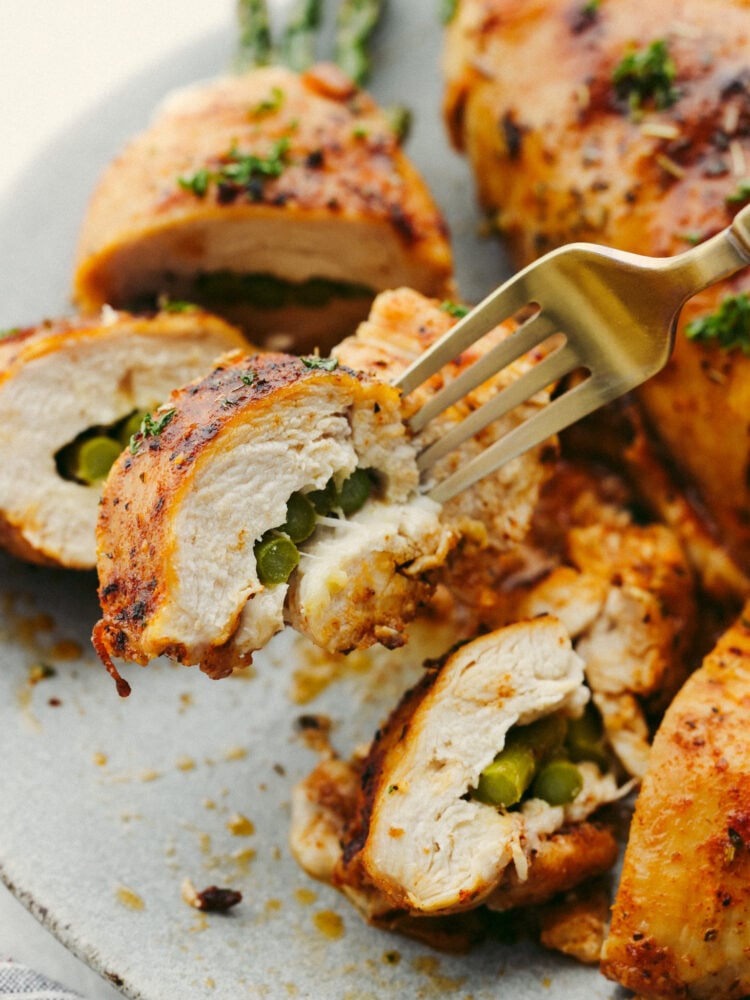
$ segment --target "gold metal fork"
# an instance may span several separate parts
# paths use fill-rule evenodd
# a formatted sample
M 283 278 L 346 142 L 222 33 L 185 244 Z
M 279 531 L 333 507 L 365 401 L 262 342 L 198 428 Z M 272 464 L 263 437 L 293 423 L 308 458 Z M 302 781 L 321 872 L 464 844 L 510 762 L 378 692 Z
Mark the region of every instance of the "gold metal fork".
M 572 244 L 555 250 L 515 275 L 476 306 L 393 382 L 406 395 L 501 322 L 531 308 L 536 309 L 517 329 L 431 397 L 410 419 L 411 430 L 418 432 L 433 418 L 495 374 L 555 334 L 561 335 L 558 347 L 422 452 L 417 461 L 426 479 L 437 461 L 495 420 L 576 370 L 586 376 L 430 490 L 428 495 L 443 503 L 516 457 L 647 380 L 665 365 L 673 349 L 677 319 L 684 302 L 696 293 L 750 264 L 750 205 L 742 209 L 728 228 L 687 252 L 668 258 L 653 258 L 590 244 Z

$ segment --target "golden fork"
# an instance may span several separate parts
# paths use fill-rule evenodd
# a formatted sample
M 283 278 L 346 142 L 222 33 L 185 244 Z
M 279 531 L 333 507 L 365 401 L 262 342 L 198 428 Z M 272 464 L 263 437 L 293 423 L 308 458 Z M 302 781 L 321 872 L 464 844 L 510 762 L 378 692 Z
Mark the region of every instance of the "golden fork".
M 586 376 L 444 480 L 430 487 L 428 495 L 443 503 L 519 455 L 647 380 L 665 365 L 673 349 L 677 319 L 684 302 L 698 292 L 750 264 L 750 204 L 741 210 L 728 228 L 686 252 L 667 258 L 654 258 L 584 243 L 567 245 L 548 254 L 515 275 L 477 305 L 393 382 L 407 395 L 503 320 L 536 309 L 518 328 L 430 398 L 409 420 L 415 433 L 464 395 L 556 333 L 561 341 L 549 354 L 421 453 L 418 462 L 425 478 L 437 461 L 493 421 L 574 371 L 584 371 Z

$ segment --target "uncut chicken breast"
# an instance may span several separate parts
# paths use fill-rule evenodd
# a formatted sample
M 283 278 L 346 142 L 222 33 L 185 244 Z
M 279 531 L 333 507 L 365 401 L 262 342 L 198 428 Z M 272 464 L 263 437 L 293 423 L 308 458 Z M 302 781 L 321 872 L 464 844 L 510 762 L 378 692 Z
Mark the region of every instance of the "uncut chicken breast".
M 585 240 L 655 256 L 672 255 L 724 228 L 746 198 L 750 158 L 750 8 L 740 0 L 662 0 L 658 3 L 587 3 L 582 0 L 461 0 L 447 31 L 445 53 L 445 115 L 454 144 L 468 154 L 481 202 L 520 266 L 565 241 Z M 744 297 L 750 289 L 750 278 L 744 273 L 695 297 L 684 307 L 673 356 L 665 370 L 641 388 L 638 395 L 649 422 L 683 475 L 696 487 L 721 539 L 745 573 L 750 569 L 750 440 L 745 432 L 750 403 L 750 358 L 741 348 L 750 335 Z
M 363 759 L 349 764 L 326 759 L 296 788 L 293 798 L 291 845 L 298 862 L 313 876 L 330 881 L 349 896 L 370 921 L 395 927 L 402 916 L 433 917 L 461 913 L 485 903 L 496 910 L 538 903 L 612 866 L 618 850 L 611 828 L 588 820 L 599 806 L 618 797 L 617 780 L 590 761 L 579 764 L 582 780 L 579 793 L 567 804 L 551 805 L 530 792 L 516 808 L 498 808 L 473 797 L 482 773 L 515 729 L 549 716 L 577 717 L 589 696 L 583 681 L 583 666 L 560 623 L 550 616 L 515 624 L 468 642 L 426 672 L 423 680 L 407 693 L 380 729 Z
M 168 97 L 144 133 L 134 138 L 104 174 L 90 204 L 80 235 L 73 294 L 82 310 L 96 309 L 105 302 L 118 306 L 155 299 L 160 294 L 200 302 L 242 324 L 254 341 L 278 349 L 327 349 L 366 316 L 371 299 L 379 290 L 406 284 L 441 297 L 452 289 L 452 257 L 444 222 L 421 177 L 404 154 L 384 112 L 333 65 L 322 64 L 300 74 L 276 65 L 191 86 Z
M 329 652 L 343 652 L 377 643 L 392 647 L 403 643 L 406 624 L 431 591 L 430 572 L 443 563 L 457 536 L 441 522 L 439 504 L 419 494 L 415 451 L 406 434 L 398 392 L 387 384 L 324 359 L 272 354 L 249 356 L 237 352 L 226 357 L 205 377 L 175 392 L 112 468 L 104 491 L 96 533 L 102 617 L 94 632 L 95 647 L 115 676 L 114 657 L 144 664 L 162 653 L 220 678 L 248 661 L 287 622 Z M 367 488 L 357 505 L 348 510 L 347 486 L 354 481 Z M 292 502 L 306 510 L 303 537 L 292 526 Z M 296 558 L 279 577 L 276 562 L 279 554 Z M 264 572 L 270 550 L 272 572 Z
M 229 350 L 248 346 L 238 330 L 220 319 L 197 309 L 142 317 L 107 309 L 91 317 L 49 321 L 18 331 L 0 340 L 0 543 L 14 555 L 29 561 L 78 569 L 92 569 L 96 563 L 95 528 L 105 467 L 93 470 L 80 465 L 80 452 L 93 437 L 103 446 L 109 462 L 127 445 L 133 417 L 136 430 L 142 414 L 160 403 L 174 387 L 209 371 L 215 358 Z
M 750 699 L 750 605 L 678 693 L 665 715 L 654 740 L 650 764 L 637 802 L 602 963 L 602 972 L 648 1000 L 691 997 L 709 1000 L 738 1000 L 750 992 L 750 903 L 748 899 L 750 788 L 748 778 L 747 704 Z

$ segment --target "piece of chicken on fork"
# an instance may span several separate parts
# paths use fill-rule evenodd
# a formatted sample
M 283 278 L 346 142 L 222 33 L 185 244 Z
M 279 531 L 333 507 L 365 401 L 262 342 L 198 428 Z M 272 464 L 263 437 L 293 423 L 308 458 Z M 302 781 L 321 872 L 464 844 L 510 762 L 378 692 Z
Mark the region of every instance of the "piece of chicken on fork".
M 400 393 L 387 384 L 341 366 L 333 359 L 270 354 L 250 356 L 230 355 L 207 376 L 175 392 L 112 469 L 103 495 L 97 534 L 99 590 L 103 616 L 95 630 L 95 647 L 113 672 L 112 656 L 143 663 L 164 654 L 220 678 L 243 664 L 287 623 L 330 652 L 344 652 L 378 643 L 391 647 L 403 644 L 406 624 L 431 592 L 430 573 L 442 564 L 456 540 L 455 532 L 440 521 L 440 505 L 419 493 L 415 451 L 402 420 Z
M 404 916 L 430 917 L 460 913 L 484 904 L 499 910 L 541 902 L 612 866 L 618 851 L 613 831 L 590 818 L 597 808 L 620 795 L 614 773 L 589 759 L 572 764 L 567 751 L 589 695 L 583 680 L 583 665 L 559 621 L 550 616 L 515 624 L 470 641 L 427 670 L 422 681 L 406 694 L 377 734 L 365 757 L 351 765 L 326 759 L 294 791 L 291 845 L 298 862 L 312 875 L 330 881 L 349 896 L 370 921 L 392 927 Z
M 217 356 L 247 344 L 238 330 L 220 319 L 196 309 L 140 317 L 106 308 L 95 316 L 46 322 L 14 332 L 0 341 L 0 543 L 17 557 L 35 562 L 89 570 L 96 565 L 95 528 L 103 481 L 113 461 L 126 446 L 148 412 L 164 400 L 175 387 L 209 371 Z
M 95 309 L 105 302 L 118 306 L 152 302 L 160 295 L 198 302 L 241 324 L 253 341 L 278 350 L 327 350 L 365 317 L 376 292 L 405 283 L 436 297 L 451 294 L 452 258 L 445 223 L 422 178 L 408 159 L 385 112 L 334 65 L 322 63 L 301 74 L 281 66 L 268 66 L 189 87 L 170 96 L 159 108 L 151 125 L 131 142 L 105 172 L 91 202 L 80 234 L 74 295 L 82 310 Z

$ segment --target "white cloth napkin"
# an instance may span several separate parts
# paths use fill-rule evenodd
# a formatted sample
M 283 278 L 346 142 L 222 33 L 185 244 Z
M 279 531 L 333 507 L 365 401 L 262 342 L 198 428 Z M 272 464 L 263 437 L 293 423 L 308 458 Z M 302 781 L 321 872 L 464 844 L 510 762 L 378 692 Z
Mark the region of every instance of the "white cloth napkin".
M 70 991 L 23 965 L 9 960 L 5 961 L 0 961 L 0 1000 L 82 1000 L 80 994 Z

